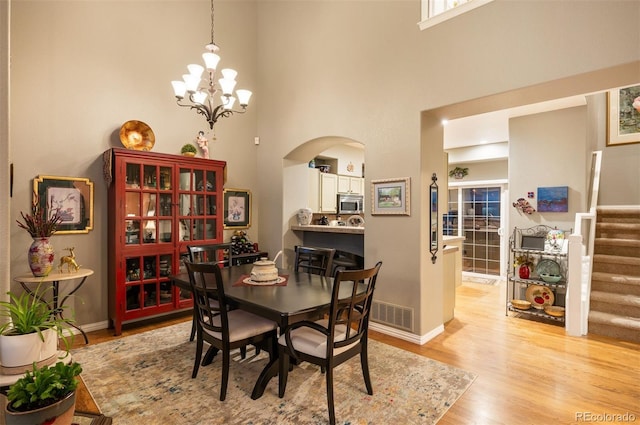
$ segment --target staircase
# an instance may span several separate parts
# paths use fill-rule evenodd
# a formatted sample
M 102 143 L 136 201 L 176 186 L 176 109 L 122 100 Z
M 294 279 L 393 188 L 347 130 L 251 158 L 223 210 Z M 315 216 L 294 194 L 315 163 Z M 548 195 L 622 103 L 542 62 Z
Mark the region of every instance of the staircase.
M 597 207 L 596 236 L 594 243 L 593 270 L 592 274 L 588 329 L 589 333 L 607 336 L 627 341 L 640 342 L 640 206 L 623 208 L 611 207 Z

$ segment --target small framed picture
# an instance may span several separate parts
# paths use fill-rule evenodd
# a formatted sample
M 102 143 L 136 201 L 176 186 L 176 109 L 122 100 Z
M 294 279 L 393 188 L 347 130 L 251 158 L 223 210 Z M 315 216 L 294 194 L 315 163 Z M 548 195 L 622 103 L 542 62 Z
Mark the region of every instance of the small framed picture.
M 251 225 L 251 193 L 249 190 L 239 189 L 224 189 L 223 194 L 224 224 L 224 229 L 234 229 L 249 228 Z
M 607 146 L 621 145 L 635 143 L 640 143 L 640 84 L 624 87 L 608 91 L 607 102 Z
M 538 199 L 537 204 L 538 212 L 568 212 L 568 186 L 560 186 L 558 187 L 540 187 L 537 189 L 538 193 Z
M 62 219 L 55 234 L 63 234 L 86 233 L 93 229 L 93 201 L 94 195 L 93 184 L 89 179 L 81 178 L 50 176 L 39 176 L 33 180 L 35 194 L 47 216 L 51 216 L 56 210 L 60 211 Z
M 372 194 L 372 215 L 410 215 L 410 178 L 403 178 L 379 180 L 373 180 L 371 188 Z

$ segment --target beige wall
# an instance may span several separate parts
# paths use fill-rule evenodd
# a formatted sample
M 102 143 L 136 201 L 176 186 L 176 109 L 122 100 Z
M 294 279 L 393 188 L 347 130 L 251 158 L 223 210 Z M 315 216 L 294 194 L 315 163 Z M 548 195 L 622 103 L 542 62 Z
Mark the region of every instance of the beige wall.
M 373 179 L 412 177 L 411 217 L 366 216 L 365 255 L 369 266 L 379 259 L 384 261 L 376 297 L 380 300 L 413 308 L 416 312 L 415 334 L 421 336 L 439 328 L 442 317 L 442 260 L 432 265 L 427 254 L 425 190 L 432 172 L 437 172 L 442 187 L 446 181 L 446 165 L 443 159 L 440 118 L 476 114 L 513 105 L 566 96 L 629 83 L 629 72 L 613 73 L 607 79 L 550 86 L 552 90 L 532 90 L 532 86 L 640 60 L 637 20 L 640 3 L 625 1 L 554 2 L 552 8 L 537 1 L 497 1 L 423 32 L 415 25 L 420 16 L 419 1 L 354 1 L 216 1 L 216 34 L 224 64 L 239 69 L 239 82 L 255 90 L 250 112 L 219 123 L 211 150 L 213 158 L 229 161 L 227 186 L 251 189 L 254 195 L 254 224 L 249 235 L 271 253 L 281 249 L 290 215 L 283 204 L 283 159 L 303 143 L 328 136 L 345 138 L 365 144 L 366 185 Z M 204 126 L 201 116 L 175 106 L 169 82 L 182 74 L 185 64 L 198 60 L 209 35 L 208 1 L 102 1 L 84 2 L 20 0 L 12 3 L 12 60 L 10 142 L 15 152 L 16 186 L 10 209 L 12 220 L 29 205 L 31 179 L 40 174 L 90 177 L 96 184 L 96 227 L 89 235 L 54 236 L 54 246 L 76 245 L 83 264 L 96 270 L 96 274 L 79 293 L 86 303 L 77 308 L 80 324 L 106 321 L 106 189 L 102 181 L 101 152 L 118 144 L 117 129 L 126 120 L 139 119 L 151 125 L 157 136 L 155 151 L 175 152 Z M 28 235 L 11 225 L 11 275 L 24 272 Z M 253 145 L 254 136 L 260 136 L 260 146 Z

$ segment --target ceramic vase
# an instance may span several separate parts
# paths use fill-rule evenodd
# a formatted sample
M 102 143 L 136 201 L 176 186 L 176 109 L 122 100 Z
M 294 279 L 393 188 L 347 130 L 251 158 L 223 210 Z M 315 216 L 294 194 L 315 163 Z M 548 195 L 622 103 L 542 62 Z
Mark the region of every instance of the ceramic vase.
M 311 224 L 311 222 L 313 215 L 313 211 L 309 208 L 303 208 L 298 210 L 297 216 L 297 220 L 299 225 L 307 225 Z
M 54 263 L 54 251 L 53 247 L 50 243 L 48 237 L 34 237 L 28 252 L 28 259 L 30 268 L 34 276 L 39 277 L 47 276 L 52 270 Z
M 530 275 L 530 270 L 528 266 L 529 265 L 524 264 L 520 265 L 520 266 L 518 270 L 519 273 L 519 277 L 523 279 L 529 279 Z

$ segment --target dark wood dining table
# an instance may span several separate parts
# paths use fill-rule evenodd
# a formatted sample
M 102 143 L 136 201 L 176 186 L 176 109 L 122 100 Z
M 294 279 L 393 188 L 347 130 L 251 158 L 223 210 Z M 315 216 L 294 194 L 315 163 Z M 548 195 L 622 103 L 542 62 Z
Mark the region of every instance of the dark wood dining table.
M 290 324 L 309 319 L 315 319 L 324 312 L 329 310 L 332 294 L 333 278 L 302 272 L 280 269 L 278 275 L 287 277 L 287 282 L 285 286 L 269 285 L 235 285 L 242 277 L 250 274 L 253 264 L 221 268 L 221 273 L 224 284 L 225 295 L 236 307 L 274 321 L 278 324 L 281 331 L 287 328 Z M 265 367 L 261 373 L 254 387 L 251 398 L 256 399 L 262 396 L 268 383 L 278 372 L 277 354 Z M 182 289 L 190 291 L 188 272 L 171 276 L 173 284 Z M 350 288 L 344 288 L 345 296 L 349 296 Z

